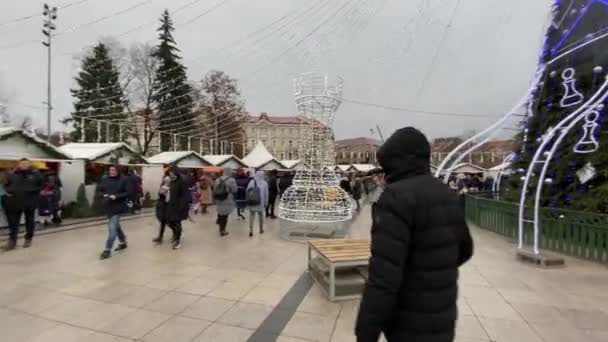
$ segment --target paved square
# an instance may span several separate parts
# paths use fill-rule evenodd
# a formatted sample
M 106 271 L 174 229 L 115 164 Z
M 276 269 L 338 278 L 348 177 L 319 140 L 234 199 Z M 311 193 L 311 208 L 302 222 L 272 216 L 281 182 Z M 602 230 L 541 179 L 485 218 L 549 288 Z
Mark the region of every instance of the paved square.
M 215 341 L 346 342 L 355 340 L 353 333 L 358 301 L 330 303 L 315 284 L 294 303 L 287 298 L 298 286 L 292 287 L 306 270 L 306 249 L 303 244 L 280 239 L 280 221 L 268 222 L 266 233 L 249 238 L 246 222 L 232 219 L 229 225 L 230 236 L 220 238 L 213 217 L 197 215 L 194 222 L 185 222 L 185 242 L 182 249 L 175 251 L 167 244 L 156 247 L 151 241 L 159 228 L 154 218 L 146 217 L 125 222 L 130 248 L 102 262 L 98 259 L 106 234 L 106 226 L 100 226 L 40 236 L 35 239 L 33 248 L 0 254 L 0 330 L 3 341 L 17 342 L 94 341 Z M 608 341 L 608 269 L 604 266 L 567 257 L 567 268 L 548 270 L 538 269 L 516 262 L 512 243 L 492 234 L 475 228 L 475 257 L 461 271 L 457 342 L 601 342 Z M 369 209 L 365 209 L 352 225 L 351 236 L 369 237 Z M 280 317 L 288 317 L 287 321 L 280 325 Z

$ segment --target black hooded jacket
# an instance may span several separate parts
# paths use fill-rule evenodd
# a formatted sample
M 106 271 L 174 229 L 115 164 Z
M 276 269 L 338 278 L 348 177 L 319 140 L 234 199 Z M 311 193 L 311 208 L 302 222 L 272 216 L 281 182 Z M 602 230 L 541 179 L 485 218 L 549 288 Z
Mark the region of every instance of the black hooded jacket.
M 356 326 L 357 342 L 377 342 L 382 331 L 388 341 L 427 342 L 453 342 L 457 313 L 457 293 L 458 267 L 471 258 L 473 251 L 473 243 L 462 210 L 456 197 L 446 186 L 430 175 L 430 146 L 425 136 L 414 128 L 408 127 L 399 130 L 388 139 L 378 152 L 378 159 L 386 174 L 387 185 L 374 210 L 373 219 L 369 280 L 361 304 Z

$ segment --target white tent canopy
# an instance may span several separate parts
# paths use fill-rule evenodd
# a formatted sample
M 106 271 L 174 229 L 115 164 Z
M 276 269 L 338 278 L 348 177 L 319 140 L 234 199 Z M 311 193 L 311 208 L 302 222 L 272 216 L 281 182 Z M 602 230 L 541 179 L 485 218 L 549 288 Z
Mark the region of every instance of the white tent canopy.
M 196 152 L 192 151 L 174 151 L 170 152 L 162 152 L 147 159 L 149 163 L 157 164 L 161 164 L 176 165 L 177 167 L 188 168 L 194 168 L 208 166 L 212 165 L 205 158 Z
M 242 160 L 237 157 L 233 155 L 206 155 L 202 157 L 212 165 L 219 167 L 228 167 L 234 169 L 242 168 L 247 166 Z
M 257 145 L 254 148 L 249 154 L 242 159 L 243 163 L 252 168 L 266 170 L 279 169 L 286 168 L 279 161 L 274 158 L 261 141 L 258 141 Z
M 93 162 L 106 163 L 116 163 L 127 164 L 130 160 L 135 159 L 142 161 L 146 160 L 126 143 L 71 143 L 59 147 L 59 150 L 73 159 L 80 159 Z

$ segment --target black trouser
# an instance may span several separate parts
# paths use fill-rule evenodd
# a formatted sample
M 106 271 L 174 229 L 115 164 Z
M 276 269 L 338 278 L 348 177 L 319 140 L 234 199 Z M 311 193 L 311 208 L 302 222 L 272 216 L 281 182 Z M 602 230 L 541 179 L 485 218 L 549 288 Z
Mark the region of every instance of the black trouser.
M 34 214 L 35 216 L 35 208 L 26 208 L 20 209 L 7 210 L 6 214 L 9 227 L 9 240 L 16 241 L 18 237 L 20 222 L 22 214 L 25 216 L 25 224 L 26 230 L 25 239 L 30 240 L 34 237 L 35 225 Z
M 173 239 L 174 241 L 178 241 L 181 239 L 182 235 L 182 226 L 181 221 L 175 221 L 173 222 L 169 222 L 168 224 L 171 229 L 172 229 L 173 233 Z
M 164 235 L 165 228 L 167 223 L 165 221 L 161 221 L 160 224 L 159 238 L 162 240 Z
M 275 212 L 274 214 L 275 208 L 275 204 L 277 196 L 277 193 L 269 193 L 269 199 L 268 204 L 266 208 L 266 216 L 271 217 L 275 217 Z
M 218 213 L 217 222 L 219 226 L 220 233 L 226 231 L 226 228 L 228 220 L 228 215 L 219 215 Z

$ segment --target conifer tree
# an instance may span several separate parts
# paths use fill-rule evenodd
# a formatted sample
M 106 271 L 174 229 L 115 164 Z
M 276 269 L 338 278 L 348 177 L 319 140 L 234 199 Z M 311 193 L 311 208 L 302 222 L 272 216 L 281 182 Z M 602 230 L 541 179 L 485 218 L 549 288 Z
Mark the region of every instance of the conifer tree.
M 509 179 L 511 199 L 518 200 L 521 192 L 523 171 L 529 168 L 540 171 L 540 165 L 531 165 L 531 160 L 549 129 L 556 126 L 558 122 L 578 109 L 594 95 L 606 79 L 608 68 L 608 38 L 590 40 L 598 35 L 605 27 L 608 14 L 608 4 L 599 1 L 575 0 L 571 2 L 555 1 L 554 23 L 549 27 L 541 59 L 546 67 L 533 101 L 531 115 L 527 121 L 523 123 L 523 132 L 518 135 L 517 159 L 512 169 L 520 171 Z M 605 124 L 606 107 L 599 107 L 597 116 L 581 120 L 568 134 L 558 147 L 550 162 L 543 188 L 541 203 L 542 207 L 562 207 L 581 210 L 608 212 L 608 128 Z M 581 179 L 578 174 L 589 165 L 593 166 L 596 172 L 590 180 Z M 567 58 L 559 58 L 566 53 Z
M 159 123 L 159 131 L 161 131 L 161 151 L 166 151 L 175 148 L 184 150 L 187 146 L 187 140 L 184 136 L 192 135 L 187 131 L 191 131 L 194 123 L 193 102 L 191 95 L 192 88 L 187 80 L 186 68 L 180 61 L 179 50 L 173 37 L 174 26 L 167 9 L 165 10 L 160 19 L 161 24 L 157 31 L 159 32 L 159 42 L 153 56 L 159 59 L 159 65 L 156 71 L 156 76 L 153 88 L 153 99 L 156 103 Z M 184 134 L 177 139 L 178 146 L 174 146 L 174 140 L 172 134 Z
M 99 43 L 91 50 L 90 54 L 83 59 L 79 73 L 75 80 L 78 87 L 70 90 L 74 99 L 74 111 L 69 119 L 64 122 L 72 122 L 75 129 L 72 135 L 75 140 L 80 140 L 84 133 L 84 142 L 117 142 L 120 138 L 120 125 L 126 118 L 124 111 L 124 97 L 123 90 L 119 81 L 119 73 L 109 53 L 108 49 L 103 43 Z M 81 118 L 85 118 L 83 127 Z

